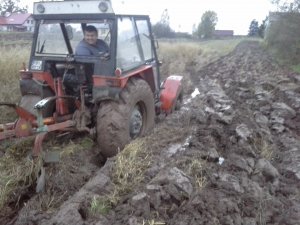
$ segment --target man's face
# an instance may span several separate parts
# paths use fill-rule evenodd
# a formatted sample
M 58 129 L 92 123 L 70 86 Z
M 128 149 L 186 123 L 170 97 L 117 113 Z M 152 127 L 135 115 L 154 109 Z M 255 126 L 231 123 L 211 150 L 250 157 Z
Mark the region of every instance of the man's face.
M 84 39 L 88 44 L 92 45 L 96 45 L 97 40 L 98 36 L 97 38 L 97 33 L 95 32 L 91 32 L 85 31 L 84 34 Z

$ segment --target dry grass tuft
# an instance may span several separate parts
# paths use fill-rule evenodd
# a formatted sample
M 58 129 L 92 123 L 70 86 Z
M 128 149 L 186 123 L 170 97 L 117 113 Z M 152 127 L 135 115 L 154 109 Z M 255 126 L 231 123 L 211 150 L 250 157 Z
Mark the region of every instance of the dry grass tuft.
M 116 156 L 116 160 L 113 169 L 112 174 L 112 178 L 114 186 L 113 192 L 105 196 L 94 197 L 91 203 L 90 211 L 94 214 L 107 214 L 110 209 L 116 205 L 122 199 L 120 198 L 130 192 L 144 180 L 144 173 L 151 163 L 151 157 L 149 153 L 147 153 L 144 143 L 144 139 L 137 139 L 125 147 L 125 149 Z
M 273 148 L 271 144 L 270 144 L 265 140 L 261 138 L 257 138 L 254 142 L 254 145 L 257 150 L 261 156 L 261 157 L 266 159 L 270 161 L 271 160 L 273 159 Z
M 78 139 L 74 142 L 74 140 L 70 140 L 67 142 L 63 142 L 59 141 L 53 137 L 46 145 L 48 146 L 46 147 L 48 151 L 55 151 L 60 153 L 60 157 L 63 158 L 70 157 L 68 156 L 73 155 L 77 152 L 89 149 L 91 149 L 94 143 L 94 142 L 91 138 L 87 137 L 85 137 Z
M 15 149 L 11 149 L 6 152 L 4 156 L 0 158 L 0 209 L 2 209 L 4 205 L 8 202 L 15 202 L 17 206 L 22 194 L 26 193 L 28 190 L 35 182 L 39 172 L 42 165 L 42 161 L 40 158 L 32 160 L 27 157 L 28 151 L 24 151 L 20 153 L 16 154 Z
M 261 149 L 261 156 L 266 159 L 268 160 L 272 160 L 273 156 L 273 152 L 272 148 L 268 143 L 264 141 L 262 144 Z
M 98 197 L 94 196 L 91 203 L 90 211 L 92 215 L 107 215 L 111 208 L 112 207 L 110 202 L 109 202 L 107 198 L 102 197 Z
M 115 164 L 113 168 L 112 178 L 114 186 L 114 190 L 109 194 L 105 196 L 94 197 L 91 202 L 89 211 L 90 211 L 92 215 L 103 215 L 107 214 L 112 207 L 118 204 L 122 196 L 130 192 L 144 180 L 144 173 L 146 169 L 150 166 L 151 162 L 151 156 L 146 150 L 144 139 L 137 139 L 126 146 L 124 150 L 117 155 L 116 158 Z
M 51 190 L 46 189 L 46 192 L 36 196 L 37 197 L 36 200 L 34 210 L 47 211 L 52 211 L 60 206 L 62 202 L 66 200 L 66 196 L 68 195 L 68 191 L 66 189 L 66 192 L 62 194 L 63 193 L 57 193 Z
M 144 173 L 146 169 L 150 166 L 151 162 L 151 155 L 147 151 L 146 147 L 144 143 L 144 139 L 137 139 L 126 146 L 124 150 L 117 155 L 115 165 L 113 171 L 113 180 L 115 187 L 113 192 L 107 197 L 109 201 L 112 205 L 116 205 L 120 199 L 122 195 L 124 195 L 130 192 L 144 180 Z
M 204 160 L 194 159 L 192 159 L 191 162 L 189 162 L 187 166 L 186 171 L 189 176 L 193 177 L 194 183 L 195 181 L 195 186 L 200 190 L 205 187 L 207 183 L 207 179 L 205 176 L 205 168 L 206 164 Z

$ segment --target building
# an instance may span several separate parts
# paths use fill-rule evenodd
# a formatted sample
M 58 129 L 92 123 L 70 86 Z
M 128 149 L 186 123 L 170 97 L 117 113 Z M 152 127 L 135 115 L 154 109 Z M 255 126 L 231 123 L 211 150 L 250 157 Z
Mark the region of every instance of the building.
M 213 36 L 214 34 L 214 37 L 218 38 L 222 38 L 233 37 L 234 33 L 234 31 L 232 30 L 215 30 Z
M 0 16 L 0 31 L 22 31 L 33 32 L 35 23 L 33 18 L 31 14 L 29 13 L 13 13 L 6 16 Z

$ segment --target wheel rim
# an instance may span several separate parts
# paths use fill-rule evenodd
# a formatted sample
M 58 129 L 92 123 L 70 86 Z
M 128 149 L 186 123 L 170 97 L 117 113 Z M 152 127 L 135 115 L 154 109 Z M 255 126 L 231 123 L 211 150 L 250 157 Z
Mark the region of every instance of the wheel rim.
M 141 131 L 143 127 L 143 115 L 142 113 L 139 105 L 136 105 L 133 110 L 130 119 L 130 136 L 132 139 L 138 137 L 141 132 Z

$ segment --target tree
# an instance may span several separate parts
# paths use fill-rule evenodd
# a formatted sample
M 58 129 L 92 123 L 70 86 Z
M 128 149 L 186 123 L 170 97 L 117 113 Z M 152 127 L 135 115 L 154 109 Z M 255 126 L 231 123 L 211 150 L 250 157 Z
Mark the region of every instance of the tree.
M 266 17 L 264 21 L 263 19 L 261 26 L 260 24 L 258 34 L 261 38 L 264 38 L 265 34 L 265 32 L 267 25 L 268 21 L 268 17 Z
M 161 20 L 152 27 L 153 32 L 157 38 L 171 38 L 175 36 L 175 32 L 171 29 L 169 20 L 170 20 L 167 9 L 165 9 L 162 14 L 161 19 Z
M 21 7 L 18 5 L 20 2 L 20 0 L 2 0 L 0 4 L 0 12 L 3 17 L 6 13 L 27 13 L 28 10 L 27 7 Z
M 212 38 L 214 33 L 215 27 L 218 21 L 217 14 L 213 11 L 207 11 L 202 15 L 201 20 L 200 24 L 199 22 L 197 33 L 199 38 L 203 38 L 207 39 L 208 38 Z
M 273 4 L 277 5 L 279 12 L 277 12 L 270 14 L 270 21 L 268 27 L 266 31 L 265 38 L 268 48 L 272 49 L 272 50 L 281 61 L 291 65 L 291 64 L 295 64 L 295 65 L 300 63 L 300 4 L 300 0 L 286 1 L 288 0 L 272 0 Z
M 253 20 L 252 20 L 249 27 L 248 36 L 254 37 L 252 36 L 258 36 L 259 34 L 259 27 L 258 23 L 255 19 Z
M 291 2 L 292 1 L 282 0 L 271 0 L 271 3 L 277 6 L 278 10 L 284 12 L 300 12 L 300 0 L 295 0 Z
M 265 37 L 266 42 L 268 47 L 271 48 L 274 53 L 284 62 L 290 64 L 292 63 L 299 64 L 300 62 L 300 14 L 293 12 L 287 12 L 283 13 L 276 13 L 276 19 L 271 20 L 268 26 Z

